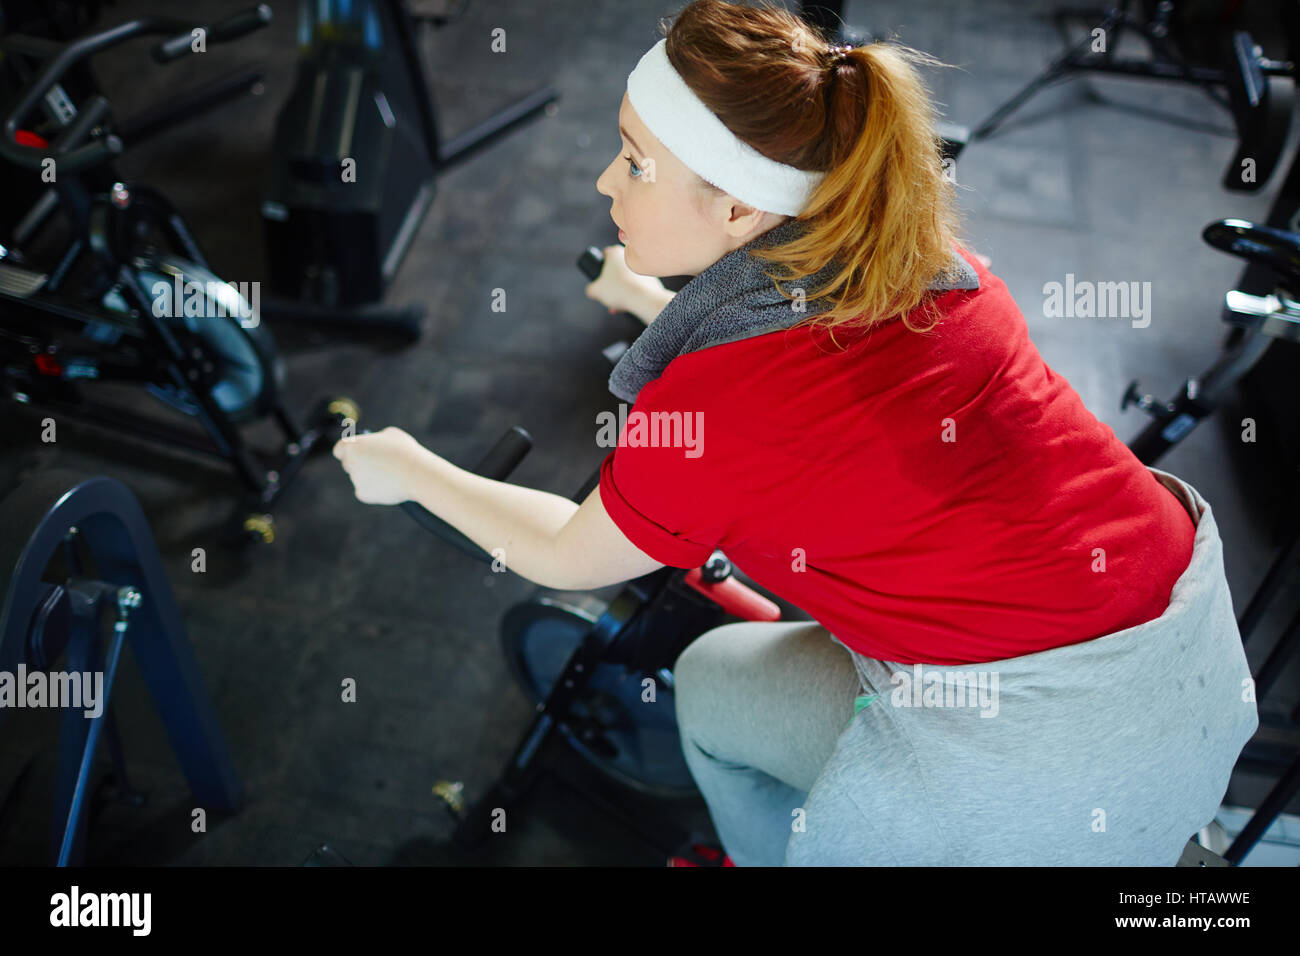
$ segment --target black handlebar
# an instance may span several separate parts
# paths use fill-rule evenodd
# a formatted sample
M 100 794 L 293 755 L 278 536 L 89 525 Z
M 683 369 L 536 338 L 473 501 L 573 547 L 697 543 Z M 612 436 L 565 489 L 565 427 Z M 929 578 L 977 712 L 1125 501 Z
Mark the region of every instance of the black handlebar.
M 1300 233 L 1262 225 L 1239 219 L 1226 219 L 1209 223 L 1202 232 L 1202 238 L 1213 247 L 1241 258 L 1250 263 L 1257 263 L 1271 272 L 1278 287 L 1291 296 L 1300 295 L 1300 256 L 1295 252 Z
M 6 116 L 0 129 L 0 155 L 21 167 L 40 170 L 45 159 L 56 156 L 60 172 L 73 173 L 100 163 L 123 151 L 121 139 L 112 135 L 79 146 L 67 144 L 59 151 L 17 143 L 17 134 L 22 123 L 74 65 L 104 50 L 139 36 L 168 35 L 171 39 L 154 48 L 154 60 L 167 63 L 190 49 L 192 32 L 198 25 L 171 17 L 145 16 L 84 36 L 65 45 L 46 63 L 37 78 L 27 86 L 19 100 Z M 230 17 L 207 29 L 207 39 L 218 42 L 236 38 L 271 22 L 271 9 L 265 3 Z M 21 37 L 14 36 L 13 40 L 22 43 Z
M 602 250 L 593 246 L 585 250 L 577 261 L 578 268 L 593 282 L 598 279 L 602 270 L 604 259 Z
M 505 480 L 531 449 L 532 439 L 528 432 L 519 426 L 511 426 L 472 471 L 478 475 L 495 480 Z M 455 528 L 414 501 L 407 501 L 400 504 L 401 509 L 424 528 L 481 561 L 492 562 L 492 556 Z M 369 430 L 362 430 L 360 434 L 369 434 Z
M 511 426 L 473 470 L 475 474 L 495 480 L 505 480 L 533 446 L 531 436 L 521 426 Z M 408 501 L 401 504 L 401 508 L 420 525 L 479 560 L 491 563 L 493 557 L 459 531 L 414 501 Z
M 236 39 L 269 24 L 272 18 L 272 10 L 267 4 L 260 5 L 238 13 L 212 26 L 194 26 L 187 28 L 171 39 L 157 45 L 152 52 L 153 59 L 160 64 L 171 62 L 182 57 L 192 49 L 194 29 L 204 29 L 207 40 L 214 42 L 225 42 Z

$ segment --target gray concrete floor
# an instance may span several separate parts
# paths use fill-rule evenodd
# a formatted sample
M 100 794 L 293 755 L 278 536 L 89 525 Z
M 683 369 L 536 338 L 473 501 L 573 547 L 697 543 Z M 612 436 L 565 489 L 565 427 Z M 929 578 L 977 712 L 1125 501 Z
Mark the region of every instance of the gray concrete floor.
M 97 863 L 297 865 L 324 842 L 356 864 L 441 863 L 658 865 L 662 857 L 556 783 L 544 782 L 481 857 L 460 857 L 446 847 L 452 821 L 429 790 L 437 779 L 461 780 L 474 796 L 499 773 L 533 710 L 509 676 L 496 636 L 497 618 L 532 588 L 520 579 L 490 574 L 424 533 L 397 511 L 359 504 L 333 459 L 312 461 L 276 510 L 280 537 L 273 546 L 238 555 L 217 545 L 216 526 L 237 505 L 239 488 L 227 473 L 68 424 L 55 445 L 41 445 L 27 415 L 0 417 L 5 479 L 54 465 L 120 478 L 139 496 L 151 522 L 195 650 L 251 799 L 244 811 L 191 835 L 189 795 L 128 654 L 114 696 L 135 787 L 150 793 L 143 809 L 110 804 L 95 825 L 89 857 Z M 323 395 L 354 396 L 366 427 L 397 424 L 446 458 L 468 465 L 511 423 L 527 426 L 537 443 L 513 480 L 566 495 L 576 491 L 601 458 L 587 425 L 613 404 L 601 347 L 637 328 L 585 298 L 574 262 L 582 248 L 615 242 L 608 204 L 593 184 L 618 145 L 616 115 L 627 72 L 655 38 L 663 4 L 634 0 L 619 3 L 471 4 L 464 20 L 421 39 L 445 136 L 453 136 L 548 81 L 562 93 L 556 110 L 440 178 L 437 196 L 389 298 L 428 307 L 421 343 L 399 351 L 289 328 L 275 331 L 287 357 L 290 404 L 303 410 Z M 1220 353 L 1222 294 L 1238 280 L 1239 264 L 1201 242 L 1200 229 L 1219 217 L 1264 218 L 1277 184 L 1259 194 L 1228 193 L 1218 184 L 1234 149 L 1230 117 L 1192 88 L 1094 78 L 1055 86 L 1031 101 L 998 136 L 969 146 L 956 167 L 971 245 L 988 255 L 1022 308 L 1041 354 L 1124 441 L 1138 433 L 1145 417 L 1118 404 L 1131 378 L 1163 400 Z M 294 81 L 295 8 L 280 0 L 271 28 L 187 62 L 155 67 L 139 42 L 95 61 L 103 87 L 121 116 L 200 79 L 246 65 L 266 70 L 266 92 L 180 127 L 122 158 L 123 177 L 157 185 L 184 211 L 219 275 L 236 282 L 266 279 L 259 201 L 273 122 Z M 1060 50 L 1046 3 L 1005 0 L 849 3 L 849 26 L 898 37 L 960 68 L 934 72 L 931 87 L 949 120 L 973 126 Z M 1243 610 L 1272 558 L 1286 479 L 1271 465 L 1278 443 L 1245 450 L 1231 421 L 1270 414 L 1244 395 L 1158 463 L 1195 485 L 1216 509 L 1234 601 Z M 0 823 L 0 863 L 39 862 L 44 851 L 54 723 L 44 714 L 14 713 L 0 736 L 0 793 L 28 766 L 32 769 Z M 1109 320 L 1044 318 L 1042 285 L 1066 277 L 1152 282 L 1154 313 L 1149 329 Z M 1287 719 L 1298 685 L 1295 662 L 1262 710 L 1266 736 L 1294 749 L 1300 737 Z M 1272 785 L 1267 767 L 1239 765 L 1225 802 L 1254 807 Z M 1247 648 L 1256 668 L 1297 603 L 1291 586 Z M 184 7 L 198 18 L 241 7 L 227 0 L 192 0 Z M 709 826 L 700 803 L 672 809 L 684 826 Z M 507 56 L 487 53 L 488 31 L 501 25 L 510 38 Z M 356 677 L 360 702 L 337 706 L 338 681 Z M 147 0 L 120 0 L 110 18 L 159 9 Z M 509 289 L 509 312 L 491 312 L 490 289 Z M 190 572 L 191 548 L 207 548 L 208 572 Z M 272 436 L 261 424 L 247 432 L 254 441 Z

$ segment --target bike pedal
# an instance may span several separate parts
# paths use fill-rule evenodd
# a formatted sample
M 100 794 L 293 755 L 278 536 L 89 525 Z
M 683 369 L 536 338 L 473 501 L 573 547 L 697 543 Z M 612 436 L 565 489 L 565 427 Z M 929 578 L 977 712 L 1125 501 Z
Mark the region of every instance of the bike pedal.
M 0 293 L 17 298 L 28 298 L 43 288 L 48 279 L 48 275 L 24 268 L 8 262 L 0 262 Z

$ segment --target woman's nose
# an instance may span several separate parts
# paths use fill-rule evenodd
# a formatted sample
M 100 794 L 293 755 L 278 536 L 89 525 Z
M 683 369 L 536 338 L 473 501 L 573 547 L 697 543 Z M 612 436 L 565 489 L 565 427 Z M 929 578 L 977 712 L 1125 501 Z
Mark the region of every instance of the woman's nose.
M 599 193 L 608 197 L 613 198 L 614 194 L 612 172 L 616 165 L 616 161 L 611 161 L 610 163 L 598 178 L 596 182 L 596 188 Z

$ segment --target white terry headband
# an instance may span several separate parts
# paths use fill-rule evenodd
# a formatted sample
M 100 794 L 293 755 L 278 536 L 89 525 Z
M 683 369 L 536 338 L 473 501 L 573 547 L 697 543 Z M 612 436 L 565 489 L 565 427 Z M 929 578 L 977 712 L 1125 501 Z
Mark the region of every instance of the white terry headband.
M 628 99 L 645 126 L 684 164 L 707 181 L 758 210 L 797 217 L 825 173 L 804 171 L 768 158 L 735 136 L 709 108 L 693 93 L 668 60 L 665 37 L 644 54 L 627 79 Z

